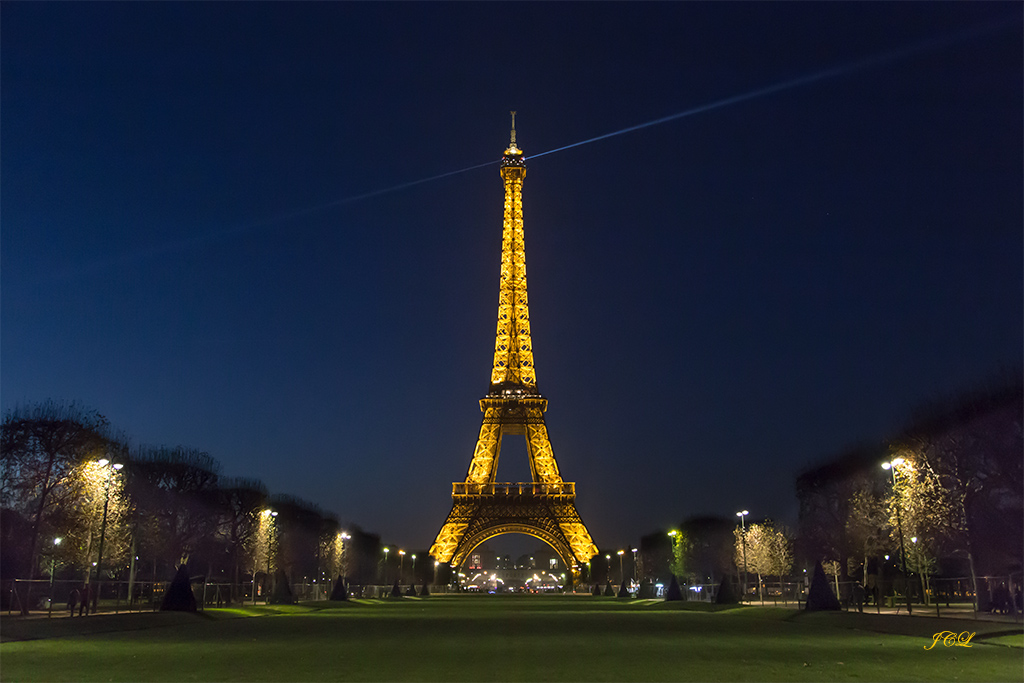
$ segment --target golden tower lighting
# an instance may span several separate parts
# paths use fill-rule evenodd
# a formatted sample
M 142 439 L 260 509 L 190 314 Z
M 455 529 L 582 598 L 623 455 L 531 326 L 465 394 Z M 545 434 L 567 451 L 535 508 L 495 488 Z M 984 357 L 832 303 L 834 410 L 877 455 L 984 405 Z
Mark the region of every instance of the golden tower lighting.
M 531 336 L 527 291 L 522 189 L 526 171 L 525 157 L 516 144 L 515 115 L 512 111 L 511 140 L 501 159 L 500 173 L 504 186 L 504 215 L 496 334 L 489 392 L 480 402 L 483 419 L 477 442 L 465 481 L 453 483 L 453 507 L 430 549 L 431 556 L 454 567 L 462 564 L 472 549 L 489 538 L 506 533 L 524 533 L 550 544 L 575 574 L 598 551 L 575 507 L 575 483 L 562 481 L 549 439 L 544 417 L 548 401 L 538 391 Z M 502 439 L 507 434 L 522 435 L 526 440 L 532 482 L 498 484 L 496 477 Z

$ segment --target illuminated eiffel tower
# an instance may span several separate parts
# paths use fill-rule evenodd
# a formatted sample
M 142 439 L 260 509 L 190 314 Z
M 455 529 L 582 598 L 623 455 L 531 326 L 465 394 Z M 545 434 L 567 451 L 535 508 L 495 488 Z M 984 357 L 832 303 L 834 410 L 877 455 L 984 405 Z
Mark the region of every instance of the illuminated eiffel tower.
M 520 533 L 533 536 L 549 544 L 575 574 L 598 551 L 575 507 L 575 483 L 562 481 L 543 420 L 548 401 L 538 392 L 532 349 L 527 294 L 522 197 L 522 184 L 527 171 L 523 151 L 516 147 L 515 115 L 512 111 L 511 143 L 502 156 L 500 172 L 505 189 L 502 252 L 497 329 L 490 389 L 479 405 L 484 415 L 475 450 L 465 482 L 453 482 L 453 507 L 429 551 L 436 561 L 460 567 L 474 548 L 491 537 L 509 533 Z M 523 435 L 526 439 L 532 482 L 521 483 L 496 483 L 496 473 L 503 435 Z

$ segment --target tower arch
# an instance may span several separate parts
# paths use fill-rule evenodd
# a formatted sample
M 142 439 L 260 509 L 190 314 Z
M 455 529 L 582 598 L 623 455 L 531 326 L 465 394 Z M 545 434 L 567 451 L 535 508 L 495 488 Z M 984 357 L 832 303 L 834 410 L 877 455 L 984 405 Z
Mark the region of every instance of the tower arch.
M 490 539 L 507 534 L 523 534 L 537 539 L 543 542 L 553 549 L 567 568 L 572 568 L 576 565 L 576 561 L 568 544 L 552 532 L 537 525 L 495 522 L 489 526 L 478 530 L 471 536 L 465 537 L 457 554 L 452 558 L 451 565 L 457 567 L 463 565 L 471 555 L 473 550 Z

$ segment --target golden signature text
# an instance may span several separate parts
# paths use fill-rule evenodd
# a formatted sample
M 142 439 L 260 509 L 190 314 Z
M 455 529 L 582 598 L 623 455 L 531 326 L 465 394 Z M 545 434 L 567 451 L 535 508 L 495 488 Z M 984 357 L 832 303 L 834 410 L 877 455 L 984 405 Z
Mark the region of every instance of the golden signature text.
M 922 647 L 927 650 L 932 649 L 941 640 L 944 646 L 949 647 L 953 646 L 972 647 L 970 641 L 974 636 L 976 632 L 962 632 L 958 634 L 951 631 L 941 631 L 933 635 L 933 641 L 931 645 Z

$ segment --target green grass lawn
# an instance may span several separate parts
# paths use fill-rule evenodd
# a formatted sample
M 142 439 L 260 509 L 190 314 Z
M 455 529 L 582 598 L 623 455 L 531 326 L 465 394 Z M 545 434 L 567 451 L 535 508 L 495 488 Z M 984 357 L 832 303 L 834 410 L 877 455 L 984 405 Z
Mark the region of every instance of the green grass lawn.
M 1024 681 L 1024 638 L 1019 627 L 982 621 L 842 613 L 804 614 L 791 609 L 751 607 L 716 610 L 700 605 L 571 596 L 434 596 L 421 599 L 211 610 L 197 615 L 160 613 L 45 620 L 4 619 L 0 631 L 0 680 L 9 681 L 276 681 L 359 680 L 536 681 L 841 680 L 874 681 Z M 935 631 L 976 631 L 971 647 L 928 647 Z

